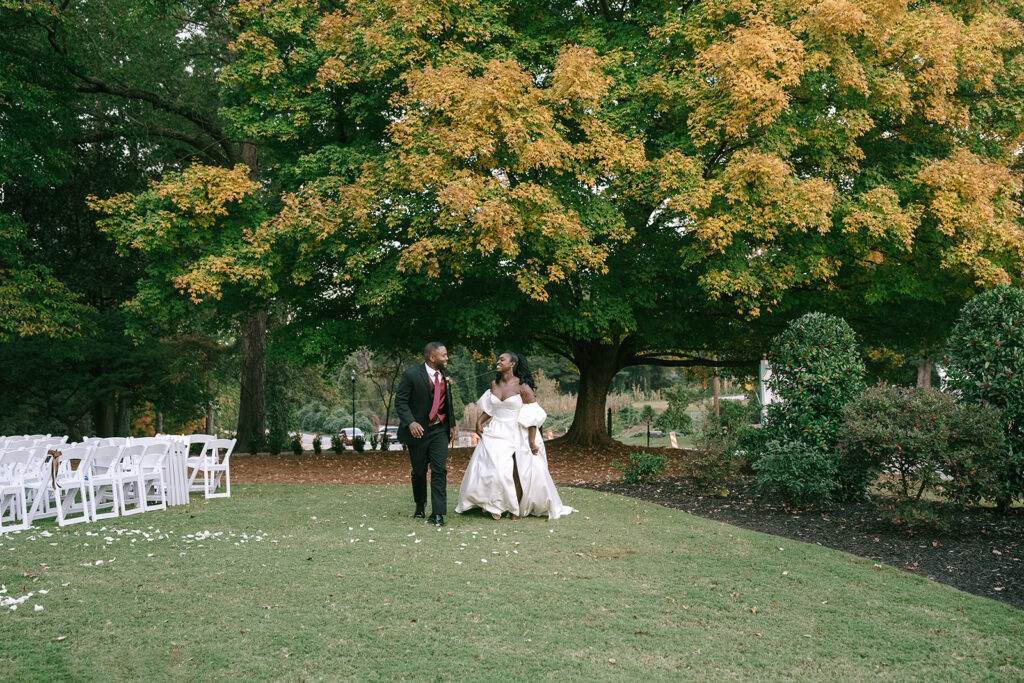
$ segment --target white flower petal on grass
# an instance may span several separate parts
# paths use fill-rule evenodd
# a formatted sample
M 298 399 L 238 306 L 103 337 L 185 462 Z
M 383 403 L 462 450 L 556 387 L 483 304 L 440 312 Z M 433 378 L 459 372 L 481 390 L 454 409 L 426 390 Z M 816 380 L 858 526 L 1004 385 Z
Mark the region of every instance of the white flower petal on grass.
M 49 591 L 46 589 L 40 589 L 38 592 L 38 593 L 43 595 L 48 594 Z
M 36 612 L 43 611 L 44 607 L 42 605 L 36 604 L 34 606 L 34 611 Z
M 487 563 L 488 562 L 487 559 L 481 558 L 481 562 L 483 563 Z

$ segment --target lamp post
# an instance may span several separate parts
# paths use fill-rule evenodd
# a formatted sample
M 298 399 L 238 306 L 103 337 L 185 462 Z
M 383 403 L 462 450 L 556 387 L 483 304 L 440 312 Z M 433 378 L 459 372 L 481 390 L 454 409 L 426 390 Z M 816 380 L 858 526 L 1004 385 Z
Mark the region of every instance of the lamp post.
M 352 430 L 350 440 L 354 447 L 355 429 L 355 399 L 356 377 L 356 371 L 353 369 L 350 376 L 352 391 Z

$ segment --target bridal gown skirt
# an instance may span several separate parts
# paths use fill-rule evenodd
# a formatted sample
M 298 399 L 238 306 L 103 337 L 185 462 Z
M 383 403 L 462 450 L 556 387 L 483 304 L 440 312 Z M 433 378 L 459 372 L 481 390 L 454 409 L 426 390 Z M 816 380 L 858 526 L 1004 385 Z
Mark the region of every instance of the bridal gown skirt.
M 489 513 L 501 514 L 507 512 L 521 516 L 534 515 L 556 519 L 575 511 L 572 507 L 563 505 L 549 472 L 544 444 L 540 434 L 535 437 L 540 450 L 535 455 L 529 450 L 527 428 L 531 425 L 539 428 L 546 416 L 536 403 L 523 406 L 518 394 L 500 402 L 487 391 L 479 402 L 482 410 L 492 416 L 470 460 L 461 484 L 456 512 L 461 513 L 478 507 Z M 522 501 L 517 501 L 513 473 L 514 461 L 517 466 L 523 493 Z

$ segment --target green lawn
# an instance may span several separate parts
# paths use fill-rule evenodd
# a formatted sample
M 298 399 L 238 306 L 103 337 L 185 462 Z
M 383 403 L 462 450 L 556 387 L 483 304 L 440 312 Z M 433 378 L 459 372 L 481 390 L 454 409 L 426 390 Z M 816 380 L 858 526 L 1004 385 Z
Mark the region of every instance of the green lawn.
M 564 500 L 581 511 L 554 523 L 543 519 L 495 522 L 478 514 L 448 517 L 449 525 L 438 530 L 412 518 L 408 486 L 250 486 L 235 486 L 234 497 L 102 523 L 23 533 L 0 538 L 0 577 L 9 597 L 35 593 L 15 611 L 0 609 L 0 680 L 201 680 L 556 679 L 770 679 L 1019 680 L 1024 678 L 1024 612 L 839 552 L 750 532 L 632 499 L 580 489 L 563 489 Z

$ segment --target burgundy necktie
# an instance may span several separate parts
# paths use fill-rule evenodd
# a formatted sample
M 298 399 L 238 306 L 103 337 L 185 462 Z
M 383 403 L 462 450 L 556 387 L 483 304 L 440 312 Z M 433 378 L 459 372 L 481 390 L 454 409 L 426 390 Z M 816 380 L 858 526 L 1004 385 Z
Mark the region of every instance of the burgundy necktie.
M 433 399 L 432 406 L 430 411 L 428 420 L 431 422 L 436 418 L 440 407 L 441 397 L 441 390 L 442 392 L 440 373 L 436 372 L 434 374 Z

